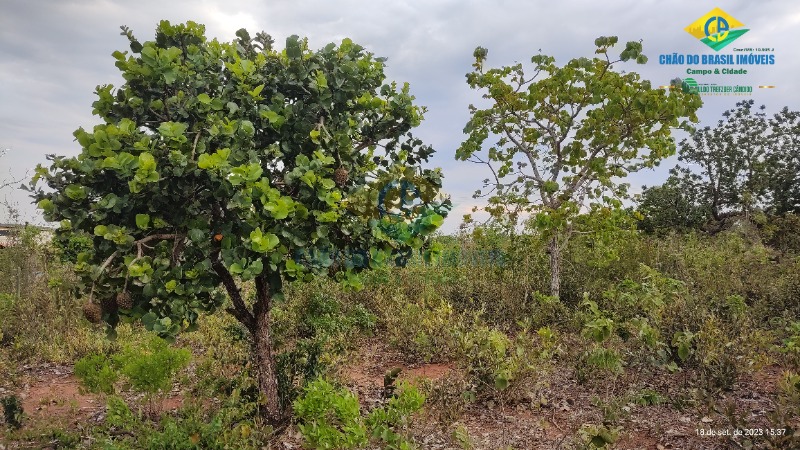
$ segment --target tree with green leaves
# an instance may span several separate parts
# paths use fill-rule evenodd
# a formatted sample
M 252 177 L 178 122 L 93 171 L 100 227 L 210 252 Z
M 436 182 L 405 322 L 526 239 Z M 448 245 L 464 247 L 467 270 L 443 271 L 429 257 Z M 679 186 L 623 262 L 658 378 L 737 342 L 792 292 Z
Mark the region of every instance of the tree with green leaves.
M 51 167 L 38 167 L 29 188 L 48 221 L 60 221 L 57 240 L 76 234 L 92 235 L 92 249 L 78 254 L 74 265 L 89 299 L 87 315 L 106 322 L 111 334 L 118 323 L 137 320 L 166 338 L 196 327 L 198 316 L 229 304 L 228 310 L 251 334 L 260 390 L 266 401 L 262 413 L 272 422 L 285 418 L 285 406 L 280 404 L 270 322 L 271 306 L 282 299 L 284 283 L 329 275 L 350 286 L 358 285 L 357 272 L 404 261 L 416 250 L 435 257 L 428 238 L 442 222 L 450 201 L 437 201 L 442 178 L 439 170 L 421 168 L 434 151 L 409 132 L 421 122 L 425 108 L 414 105 L 408 84 L 384 83 L 384 61 L 348 39 L 313 52 L 298 36 L 289 37 L 283 50 L 274 49 L 272 37 L 262 32 L 252 38 L 244 29 L 229 43 L 206 39 L 204 26 L 191 22 L 174 26 L 164 20 L 157 26 L 155 40 L 141 43 L 123 26 L 132 53 L 116 51 L 113 55 L 125 81 L 121 87 L 99 86 L 93 112 L 103 120 L 91 130 L 79 129 L 73 134 L 83 150 L 77 157 L 50 156 Z M 415 200 L 392 186 L 400 181 L 414 186 Z M 399 205 L 403 214 L 381 213 Z
M 711 212 L 702 191 L 699 187 L 702 181 L 698 175 L 682 176 L 673 173 L 663 185 L 650 187 L 643 186 L 643 192 L 639 197 L 636 209 L 642 217 L 637 227 L 648 233 L 663 233 L 671 230 L 684 231 L 700 228 L 710 220 Z
M 702 105 L 699 96 L 677 90 L 657 89 L 634 72 L 623 73 L 613 70 L 615 65 L 628 61 L 647 63 L 640 42 L 629 42 L 616 60 L 608 52 L 618 41 L 616 37 L 600 37 L 595 42 L 599 57 L 573 59 L 563 66 L 558 66 L 553 57 L 540 54 L 532 57 L 533 75 L 526 75 L 522 64 L 484 70 L 488 50 L 478 47 L 475 52 L 474 70 L 466 75 L 470 88 L 485 91 L 483 97 L 490 104 L 484 109 L 470 105 L 471 118 L 463 131 L 469 135 L 457 151 L 456 158 L 488 165 L 493 177 L 484 181 L 485 193 L 478 191 L 475 196 L 489 196 L 489 210 L 496 218 L 507 214 L 512 220 L 529 213 L 536 228 L 548 241 L 551 275 L 551 295 L 559 297 L 561 253 L 574 229 L 576 218 L 585 210 L 601 212 L 597 217 L 614 218 L 608 211 L 620 209 L 627 194 L 627 184 L 620 182 L 627 174 L 655 165 L 662 159 L 675 153 L 672 129 L 689 125 L 685 119 L 696 121 L 696 110 Z M 485 149 L 485 141 L 491 137 L 497 141 Z
M 679 160 L 686 165 L 674 168 L 675 175 L 689 180 L 700 189 L 699 195 L 705 198 L 713 220 L 719 221 L 724 213 L 747 213 L 758 207 L 763 207 L 767 201 L 768 156 L 771 151 L 769 132 L 770 127 L 763 106 L 755 112 L 753 99 L 737 103 L 736 108 L 724 112 L 723 117 L 714 128 L 708 126 L 695 130 L 688 139 L 683 140 L 680 145 Z
M 644 227 L 681 229 L 698 228 L 710 221 L 721 225 L 726 217 L 748 217 L 756 211 L 762 211 L 774 216 L 800 212 L 800 112 L 792 111 L 785 107 L 770 118 L 764 111 L 764 105 L 756 108 L 753 99 L 737 102 L 735 107 L 723 113 L 723 117 L 714 127 L 708 126 L 695 130 L 688 139 L 683 140 L 679 147 L 679 164 L 672 169 L 670 177 L 663 186 L 644 190 L 640 206 L 641 211 L 646 217 Z
M 765 183 L 769 198 L 768 210 L 774 215 L 800 214 L 800 111 L 793 111 L 784 107 L 770 119 L 769 123 L 771 131 L 769 142 L 771 151 L 767 158 L 767 179 Z

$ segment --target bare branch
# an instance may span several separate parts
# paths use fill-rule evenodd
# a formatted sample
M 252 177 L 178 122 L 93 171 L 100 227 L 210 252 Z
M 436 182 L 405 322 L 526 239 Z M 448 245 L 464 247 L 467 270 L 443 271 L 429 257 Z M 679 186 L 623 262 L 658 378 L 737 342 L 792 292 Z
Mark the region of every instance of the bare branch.
M 201 135 L 201 131 L 197 131 L 193 144 L 190 160 L 194 161 L 197 146 Z

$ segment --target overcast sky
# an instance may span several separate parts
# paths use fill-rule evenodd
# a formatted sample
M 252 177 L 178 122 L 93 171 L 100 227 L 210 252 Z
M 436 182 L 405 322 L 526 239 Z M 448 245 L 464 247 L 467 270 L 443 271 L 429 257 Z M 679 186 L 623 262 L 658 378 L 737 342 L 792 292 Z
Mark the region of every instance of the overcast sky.
M 29 173 L 36 164 L 45 162 L 45 154 L 76 155 L 80 150 L 71 133 L 80 126 L 90 128 L 99 121 L 90 114 L 96 85 L 122 83 L 110 53 L 127 49 L 127 39 L 119 34 L 119 25 L 129 25 L 140 41 L 151 40 L 157 23 L 164 18 L 176 23 L 192 20 L 206 25 L 207 36 L 230 41 L 238 28 L 246 28 L 253 34 L 262 30 L 272 35 L 279 49 L 292 33 L 308 37 L 312 49 L 349 37 L 378 56 L 388 57 L 387 79 L 409 82 L 418 104 L 428 106 L 429 113 L 415 134 L 437 150 L 432 164 L 444 168 L 445 188 L 457 206 L 445 224 L 445 231 L 456 229 L 463 215 L 477 202 L 470 197 L 486 176 L 485 167 L 454 160 L 455 149 L 459 146 L 470 103 L 479 102 L 480 94 L 467 88 L 464 75 L 470 70 L 473 49 L 479 45 L 489 49 L 488 67 L 526 62 L 541 49 L 562 64 L 572 58 L 593 55 L 593 39 L 602 35 L 618 35 L 621 42 L 643 39 L 644 53 L 650 57 L 648 65 L 620 67 L 625 70 L 636 70 L 656 85 L 666 84 L 674 77 L 686 78 L 686 66 L 658 65 L 658 54 L 677 53 L 710 54 L 715 52 L 685 32 L 684 28 L 718 5 L 751 30 L 720 53 L 731 53 L 733 47 L 773 47 L 775 66 L 750 66 L 748 75 L 694 77 L 700 82 L 777 86 L 773 89 L 755 89 L 752 98 L 772 111 L 784 106 L 800 110 L 800 49 L 800 3 L 796 0 L 714 0 L 607 0 L 603 2 L 568 0 L 553 1 L 359 0 L 228 0 L 224 1 L 0 0 L 0 151 L 7 150 L 0 160 L 0 182 Z M 743 97 L 706 95 L 700 115 L 705 124 L 713 125 L 723 112 Z M 0 199 L 18 205 L 25 220 L 42 223 L 26 194 L 7 187 L 0 191 Z M 638 173 L 629 179 L 634 186 L 661 184 L 675 160 L 669 160 L 656 170 Z M 7 208 L 1 208 L 0 223 L 8 220 Z

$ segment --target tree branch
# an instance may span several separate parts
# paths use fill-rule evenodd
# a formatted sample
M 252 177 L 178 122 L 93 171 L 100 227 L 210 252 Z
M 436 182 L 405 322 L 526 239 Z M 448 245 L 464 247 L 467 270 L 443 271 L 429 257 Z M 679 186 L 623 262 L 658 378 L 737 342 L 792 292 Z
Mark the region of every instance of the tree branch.
M 183 236 L 179 234 L 153 234 L 133 242 L 137 247 L 137 259 L 143 257 L 143 252 L 142 248 L 144 244 L 153 240 L 160 239 L 164 240 L 167 239 L 176 239 Z M 99 274 L 102 274 L 109 265 L 118 254 L 119 253 L 116 249 L 103 263 L 100 267 Z
M 220 278 L 228 293 L 233 304 L 233 308 L 228 311 L 253 334 L 255 330 L 255 318 L 245 305 L 241 295 L 241 291 L 236 284 L 234 279 L 219 257 L 219 248 L 212 253 L 212 268 Z
M 197 131 L 197 133 L 194 140 L 190 159 L 192 161 L 194 161 L 197 146 L 201 135 L 201 131 Z

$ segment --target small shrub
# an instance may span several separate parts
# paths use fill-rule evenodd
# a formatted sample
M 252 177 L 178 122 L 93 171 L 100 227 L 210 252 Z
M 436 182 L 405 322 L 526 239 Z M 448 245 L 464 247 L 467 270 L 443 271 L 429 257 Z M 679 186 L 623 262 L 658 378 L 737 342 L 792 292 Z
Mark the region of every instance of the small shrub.
M 388 445 L 388 448 L 395 448 L 400 449 L 409 448 L 410 444 L 403 436 L 401 432 L 408 424 L 409 417 L 421 409 L 427 398 L 415 387 L 406 383 L 400 383 L 396 394 L 382 407 L 374 409 L 367 417 L 365 421 L 373 439 L 379 440 Z
M 464 374 L 457 371 L 452 371 L 445 376 L 435 381 L 427 381 L 425 388 L 428 410 L 436 419 L 436 421 L 443 429 L 448 427 L 460 419 L 469 404 L 476 400 L 476 396 L 472 385 Z
M 744 356 L 751 356 L 752 344 L 749 340 L 750 334 L 743 330 L 735 333 L 732 324 L 726 324 L 715 316 L 711 316 L 702 323 L 701 327 L 694 336 L 695 346 L 695 359 L 700 371 L 700 380 L 708 392 L 715 392 L 719 390 L 730 390 L 738 378 L 740 373 L 750 369 Z
M 172 386 L 174 378 L 178 371 L 186 367 L 190 361 L 191 353 L 185 349 L 174 349 L 164 340 L 155 335 L 150 335 L 146 341 L 139 345 L 128 344 L 122 352 L 112 357 L 100 354 L 86 356 L 76 363 L 75 373 L 86 389 L 92 392 L 100 392 L 111 395 L 116 392 L 116 381 L 123 378 L 127 387 L 138 393 L 143 393 L 150 414 L 156 414 L 155 400 L 166 393 Z
M 298 426 L 307 446 L 317 449 L 335 449 L 358 448 L 364 446 L 371 442 L 381 442 L 385 448 L 396 449 L 412 449 L 412 445 L 403 435 L 402 430 L 407 424 L 408 418 L 420 409 L 425 401 L 425 397 L 417 388 L 404 383 L 400 384 L 396 393 L 383 406 L 376 408 L 365 417 L 361 414 L 357 397 L 345 389 L 339 389 L 321 378 L 308 384 L 303 393 L 294 403 L 294 412 L 300 422 Z
M 75 363 L 74 370 L 75 375 L 81 380 L 83 387 L 90 392 L 97 393 L 113 394 L 115 391 L 115 384 L 119 378 L 119 373 L 117 369 L 111 365 L 114 363 L 105 355 L 89 355 L 82 358 Z
M 337 298 L 337 293 L 342 288 L 323 282 L 300 285 L 290 292 L 286 303 L 274 309 L 273 318 L 276 333 L 278 380 L 279 393 L 282 404 L 288 406 L 297 396 L 304 385 L 309 381 L 325 375 L 328 368 L 332 366 L 357 344 L 359 336 L 371 333 L 375 326 L 376 317 L 361 304 L 346 304 Z
M 368 441 L 367 430 L 360 412 L 358 400 L 355 395 L 344 389 L 338 389 L 326 381 L 321 379 L 309 383 L 306 387 L 302 396 L 294 401 L 294 412 L 300 422 L 299 430 L 308 445 L 312 448 L 335 448 L 339 449 L 354 448 L 365 445 Z
M 777 217 L 773 217 L 762 227 L 761 234 L 766 243 L 774 248 L 786 253 L 791 253 L 795 254 L 800 253 L 800 215 L 791 213 Z
M 579 440 L 579 448 L 588 449 L 595 449 L 606 448 L 615 443 L 618 438 L 620 429 L 618 428 L 609 428 L 604 425 L 585 424 L 581 426 L 578 432 Z
M 513 340 L 501 331 L 484 325 L 477 324 L 460 336 L 460 360 L 464 367 L 467 377 L 477 394 L 497 395 L 501 393 L 505 399 L 512 399 L 522 392 L 537 371 L 545 370 L 548 366 L 547 361 L 551 354 L 534 347 L 534 339 L 528 333 L 519 333 Z M 553 346 L 550 351 L 556 351 Z
M 387 309 L 385 320 L 388 337 L 391 344 L 426 362 L 439 361 L 445 361 L 451 358 L 457 349 L 457 343 L 454 332 L 461 328 L 461 320 L 454 310 L 452 305 L 444 300 L 427 302 L 423 300 L 417 301 L 410 301 L 399 292 L 392 300 L 394 306 Z
M 191 354 L 188 350 L 172 348 L 165 340 L 155 336 L 151 336 L 144 346 L 140 348 L 129 346 L 120 354 L 117 360 L 121 368 L 121 373 L 126 377 L 132 388 L 138 391 L 153 395 L 166 391 L 171 388 L 174 377 L 178 371 L 186 367 L 191 359 Z
M 595 344 L 585 351 L 581 353 L 576 362 L 575 367 L 575 373 L 576 379 L 580 384 L 584 384 L 590 380 L 601 380 L 609 375 L 614 376 L 622 374 L 624 370 L 622 357 L 617 350 L 599 346 Z
M 252 420 L 252 414 L 248 417 L 242 416 L 240 404 L 225 404 L 220 410 L 210 411 L 193 404 L 183 407 L 175 415 L 166 415 L 157 423 L 142 418 L 131 411 L 122 398 L 111 395 L 107 400 L 107 416 L 105 424 L 111 428 L 106 431 L 109 436 L 103 448 L 110 449 L 132 449 L 137 448 L 203 450 L 243 449 L 252 450 L 261 449 L 272 433 L 272 429 Z
M 793 322 L 786 328 L 787 336 L 782 342 L 782 346 L 778 347 L 778 351 L 786 355 L 788 362 L 795 368 L 800 368 L 800 321 Z
M 785 372 L 779 381 L 777 386 L 778 390 L 777 395 L 773 403 L 773 409 L 766 414 L 767 424 L 765 428 L 769 430 L 761 436 L 757 436 L 761 448 L 780 449 L 797 448 L 797 443 L 800 436 L 800 423 L 798 423 L 798 415 L 800 415 L 800 375 L 792 372 Z M 762 424 L 751 424 L 748 415 L 739 413 L 734 402 L 728 402 L 721 412 L 717 407 L 717 412 L 721 413 L 726 419 L 730 428 L 737 429 L 749 429 L 762 427 Z M 754 443 L 750 437 L 740 437 L 737 443 L 740 448 L 754 448 Z
M 643 389 L 635 395 L 632 401 L 638 405 L 646 406 L 659 405 L 666 401 L 662 395 L 655 391 L 651 389 Z
M 18 429 L 22 427 L 22 422 L 24 415 L 22 404 L 19 398 L 14 395 L 6 396 L 0 399 L 0 405 L 2 403 L 4 419 L 7 425 L 14 429 Z

